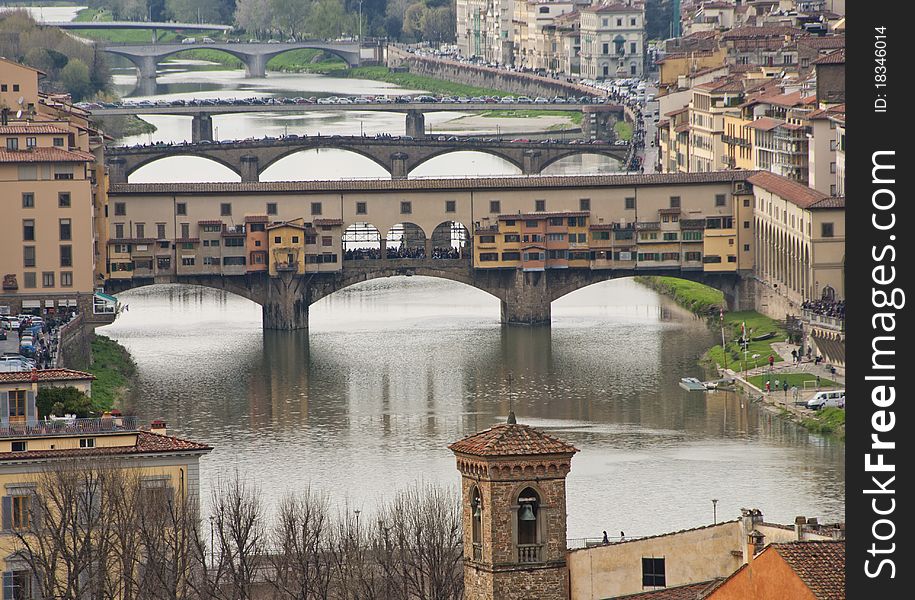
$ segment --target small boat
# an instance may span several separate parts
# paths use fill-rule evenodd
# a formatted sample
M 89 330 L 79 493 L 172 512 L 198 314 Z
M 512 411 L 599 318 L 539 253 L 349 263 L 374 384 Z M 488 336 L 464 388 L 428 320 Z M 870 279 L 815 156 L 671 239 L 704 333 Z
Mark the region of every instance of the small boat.
M 752 337 L 750 341 L 762 341 L 770 339 L 775 337 L 777 333 L 773 331 L 759 336 Z
M 694 377 L 685 377 L 680 379 L 679 386 L 688 391 L 704 391 L 706 388 L 705 384 L 698 379 Z

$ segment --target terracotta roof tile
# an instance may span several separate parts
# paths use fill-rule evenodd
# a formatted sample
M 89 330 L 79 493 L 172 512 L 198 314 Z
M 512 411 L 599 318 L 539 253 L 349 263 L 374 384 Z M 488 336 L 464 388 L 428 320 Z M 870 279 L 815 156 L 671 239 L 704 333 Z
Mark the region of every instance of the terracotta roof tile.
M 14 124 L 12 125 L 0 126 L 0 134 L 65 134 L 70 133 L 66 129 L 50 125 L 36 124 Z
M 0 373 L 0 383 L 16 383 L 29 382 L 33 381 L 33 376 L 37 377 L 37 382 L 48 381 L 81 380 L 93 380 L 97 378 L 91 373 L 68 369 L 60 368 L 53 369 L 44 369 L 32 371 L 12 372 L 4 372 Z
M 749 177 L 747 181 L 783 198 L 804 209 L 808 208 L 830 197 L 802 184 L 767 171 L 758 171 Z
M 816 209 L 845 208 L 845 196 L 840 197 L 829 197 L 814 202 L 807 207 L 809 209 Z
M 573 217 L 588 216 L 590 213 L 586 211 L 559 211 L 557 212 L 541 212 L 529 213 L 503 214 L 499 215 L 498 220 L 539 220 L 558 217 Z
M 374 191 L 447 190 L 475 190 L 598 187 L 628 187 L 636 185 L 656 185 L 721 183 L 747 180 L 748 171 L 733 170 L 716 172 L 625 175 L 524 176 L 457 178 L 441 178 L 345 180 L 265 182 L 218 183 L 163 183 L 111 184 L 109 192 L 114 195 L 135 194 L 196 194 L 211 193 L 215 194 L 264 193 L 286 193 Z
M 579 452 L 575 447 L 528 425 L 516 424 L 499 424 L 481 432 L 469 436 L 450 445 L 449 449 L 456 453 L 466 454 L 475 456 L 494 457 L 557 454 L 573 454 Z
M 846 555 L 845 540 L 841 541 L 813 541 L 770 544 L 768 550 L 777 552 L 811 591 L 818 600 L 845 600 L 845 571 Z
M 829 64 L 845 64 L 845 47 L 825 55 L 811 63 L 816 65 Z
M 780 37 L 788 35 L 799 35 L 804 33 L 803 30 L 791 27 L 783 26 L 767 26 L 759 27 L 748 26 L 732 29 L 724 33 L 723 39 L 734 39 L 757 38 L 763 37 L 767 38 Z
M 245 217 L 245 222 L 269 222 L 269 217 L 265 215 L 249 215 Z
M 10 461 L 43 460 L 65 458 L 88 458 L 114 456 L 148 454 L 196 452 L 206 453 L 212 450 L 212 446 L 171 436 L 159 434 L 141 430 L 120 433 L 137 436 L 135 445 L 47 450 L 31 450 L 23 452 L 0 452 L 0 463 Z
M 718 580 L 711 580 L 702 582 L 683 585 L 656 590 L 615 597 L 615 600 L 695 600 L 711 588 L 714 587 Z
M 326 226 L 341 225 L 345 222 L 341 219 L 315 219 L 312 223 L 316 226 Z
M 90 153 L 79 151 L 70 151 L 54 147 L 41 147 L 25 150 L 9 151 L 4 149 L 0 151 L 0 163 L 46 162 L 92 162 L 96 158 Z

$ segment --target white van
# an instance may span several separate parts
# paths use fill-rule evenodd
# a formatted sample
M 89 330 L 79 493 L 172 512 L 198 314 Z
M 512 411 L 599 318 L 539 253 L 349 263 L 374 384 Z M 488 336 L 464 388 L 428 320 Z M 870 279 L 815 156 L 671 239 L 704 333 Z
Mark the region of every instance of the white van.
M 806 406 L 808 409 L 817 410 L 829 407 L 845 408 L 845 390 L 833 390 L 831 391 L 819 391 L 814 397 L 807 401 Z

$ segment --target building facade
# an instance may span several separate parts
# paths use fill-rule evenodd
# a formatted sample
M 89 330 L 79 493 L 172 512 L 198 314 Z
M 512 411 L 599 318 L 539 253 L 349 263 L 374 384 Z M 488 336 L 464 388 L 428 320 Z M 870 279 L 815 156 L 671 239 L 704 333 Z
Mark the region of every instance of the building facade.
M 597 79 L 642 77 L 645 71 L 645 4 L 639 0 L 625 0 L 595 5 L 580 10 L 581 16 L 580 34 L 581 38 L 581 59 L 580 72 L 583 77 Z
M 66 99 L 38 92 L 40 71 L 0 58 L 0 185 L 4 189 L 4 231 L 0 238 L 0 275 L 3 279 L 0 294 L 0 311 L 15 314 L 26 311 L 54 311 L 61 307 L 74 307 L 84 298 L 86 307 L 91 305 L 91 295 L 103 276 L 103 239 L 106 202 L 104 164 L 100 159 L 103 146 L 100 134 L 91 127 L 86 114 L 68 103 Z

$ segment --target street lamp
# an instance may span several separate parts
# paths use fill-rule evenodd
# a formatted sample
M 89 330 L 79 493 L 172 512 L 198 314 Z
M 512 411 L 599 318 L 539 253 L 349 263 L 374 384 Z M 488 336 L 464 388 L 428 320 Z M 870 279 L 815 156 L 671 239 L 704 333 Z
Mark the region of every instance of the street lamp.
M 718 499 L 712 499 L 713 507 L 713 524 L 717 524 L 717 505 Z

